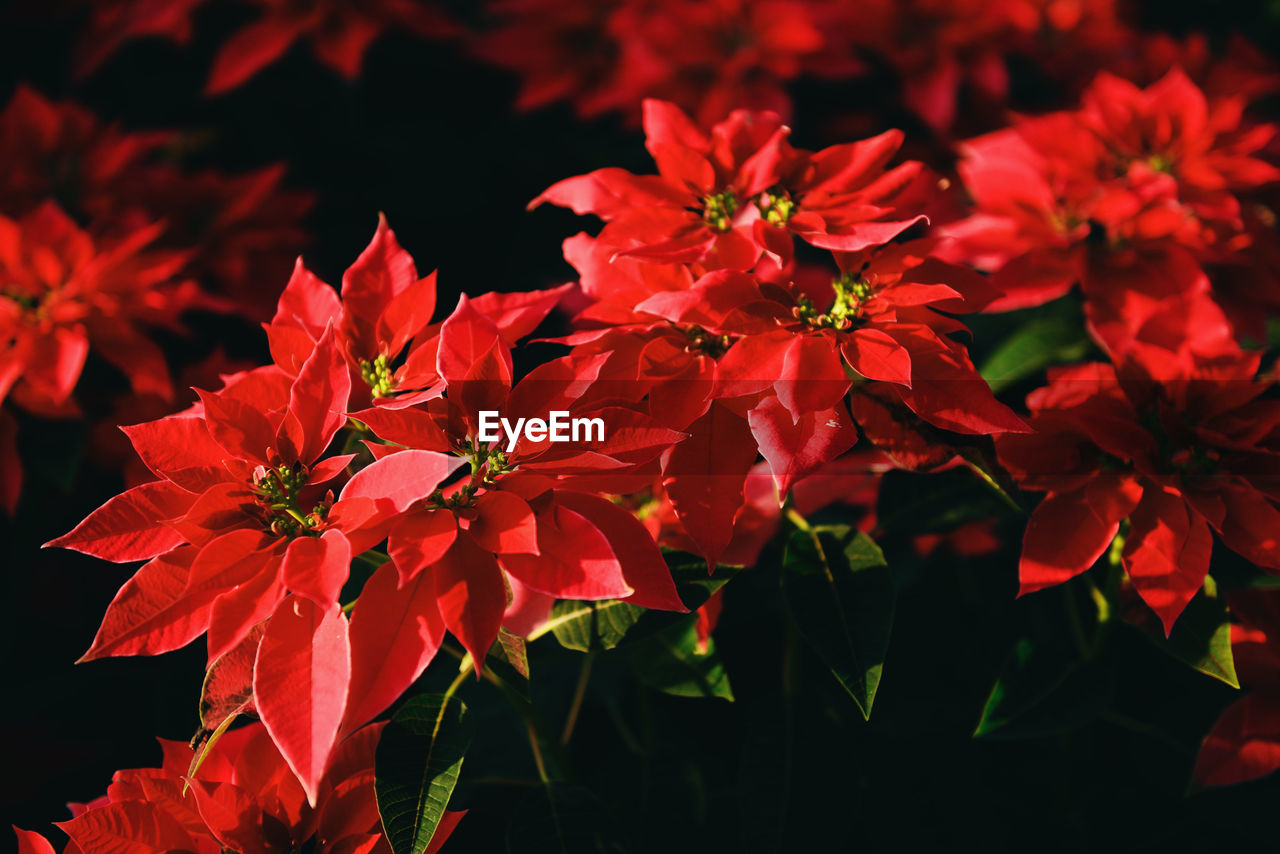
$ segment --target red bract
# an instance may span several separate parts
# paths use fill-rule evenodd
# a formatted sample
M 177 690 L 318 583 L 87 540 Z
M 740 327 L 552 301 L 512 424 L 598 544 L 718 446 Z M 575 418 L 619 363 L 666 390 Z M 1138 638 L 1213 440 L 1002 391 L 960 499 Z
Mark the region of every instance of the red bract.
M 168 133 L 127 133 L 115 125 L 104 125 L 93 113 L 72 102 L 53 102 L 26 86 L 19 86 L 0 116 L 0 152 L 8 166 L 0 176 L 0 210 L 9 215 L 22 215 L 52 197 L 71 210 L 97 213 L 117 207 L 141 165 L 173 136 Z
M 401 246 L 382 216 L 371 243 L 344 274 L 340 293 L 316 277 L 299 261 L 266 330 L 273 358 L 287 373 L 294 375 L 332 321 L 340 347 L 354 375 L 364 381 L 354 394 L 353 409 L 369 402 L 397 409 L 439 396 L 444 387 L 436 365 L 441 322 L 431 323 L 436 304 L 436 273 L 420 278 L 413 259 Z M 511 294 L 485 293 L 471 300 L 472 307 L 494 323 L 507 347 L 532 332 L 559 301 L 566 288 Z
M 1020 573 L 1022 594 L 1058 584 L 1088 569 L 1106 551 L 1127 519 L 1121 558 L 1136 590 L 1161 619 L 1167 632 L 1205 580 L 1216 530 L 1227 547 L 1266 569 L 1280 569 L 1280 553 L 1274 533 L 1280 522 L 1271 472 L 1280 460 L 1280 409 L 1263 395 L 1274 385 L 1268 380 L 1254 381 L 1259 357 L 1240 355 L 1198 361 L 1193 372 L 1168 374 L 1169 361 L 1156 353 L 1154 364 L 1130 357 L 1117 369 L 1097 363 L 1050 371 L 1050 385 L 1028 397 L 1034 435 L 997 437 L 999 457 L 1023 487 L 1048 493 L 1033 513 L 1024 538 Z
M 549 202 L 599 216 L 608 223 L 596 239 L 618 256 L 668 264 L 696 264 L 705 269 L 750 270 L 766 250 L 782 256 L 781 264 L 791 260 L 789 231 L 817 246 L 852 251 L 890 239 L 919 219 L 893 220 L 892 198 L 909 183 L 919 164 L 908 164 L 886 173 L 885 168 L 902 138 L 896 133 L 815 153 L 792 148 L 787 141 L 789 130 L 775 113 L 735 112 L 706 135 L 672 103 L 645 100 L 646 145 L 658 166 L 659 176 L 637 176 L 620 169 L 604 169 L 556 183 L 530 204 Z
M 1109 351 L 1124 350 L 1133 339 L 1174 337 L 1190 348 L 1210 352 L 1217 347 L 1226 318 L 1210 298 L 1210 283 L 1197 264 L 1249 246 L 1237 194 L 1276 180 L 1280 172 L 1255 156 L 1274 134 L 1272 125 L 1250 127 L 1242 123 L 1242 97 L 1207 98 L 1177 69 L 1144 90 L 1110 75 L 1101 75 L 1086 94 L 1081 109 L 1017 122 L 1013 127 L 965 143 L 959 171 L 978 208 L 974 215 L 946 229 L 959 240 L 951 254 L 994 271 L 993 282 L 1007 294 L 992 307 L 1006 309 L 1039 304 L 1065 294 L 1076 282 L 1082 285 L 1093 333 Z M 1182 315 L 1184 323 L 1169 330 L 1166 314 Z
M 930 257 L 931 241 L 919 241 L 857 253 L 837 253 L 840 275 L 834 278 L 803 277 L 802 281 L 776 285 L 737 275 L 709 274 L 687 291 L 656 293 L 637 307 L 677 324 L 693 323 L 715 336 L 724 336 L 726 350 L 715 366 L 715 397 L 760 396 L 748 414 L 752 430 L 784 493 L 791 483 L 851 446 L 855 433 L 841 402 L 853 388 L 853 416 L 859 421 L 870 402 L 859 402 L 864 393 L 888 397 L 940 428 L 963 433 L 980 434 L 1025 430 L 1021 420 L 994 399 L 972 365 L 963 347 L 945 335 L 962 327 L 933 308 L 967 311 L 980 310 L 993 295 L 980 276 Z M 855 386 L 851 375 L 879 382 Z
M 1080 3 L 1057 0 L 1000 0 L 994 3 L 981 0 L 876 0 L 855 4 L 836 4 L 829 27 L 863 50 L 883 58 L 901 79 L 901 100 L 935 130 L 946 133 L 963 113 L 962 106 L 994 108 L 1004 105 L 1010 92 L 1010 57 L 1046 67 L 1060 76 L 1072 76 L 1079 67 L 1098 67 L 1088 59 L 1127 46 L 1126 30 L 1117 19 L 1116 0 L 1084 0 Z
M 1240 681 L 1248 691 L 1226 708 L 1205 737 L 1197 754 L 1193 776 L 1196 784 L 1207 787 L 1230 785 L 1260 778 L 1280 768 L 1280 611 L 1280 600 L 1274 591 L 1244 589 L 1227 594 L 1231 610 L 1243 623 L 1231 626 L 1231 643 L 1233 662 Z
M 28 412 L 47 417 L 68 417 L 79 413 L 72 395 L 90 351 L 120 369 L 137 393 L 169 398 L 173 391 L 163 353 L 146 336 L 147 326 L 173 326 L 180 311 L 199 301 L 199 291 L 190 283 L 176 279 L 186 260 L 182 254 L 151 248 L 159 230 L 157 226 L 141 229 L 120 240 L 97 243 L 50 202 L 17 221 L 0 216 L 0 347 L 0 402 L 9 401 Z M 20 467 L 6 465 L 3 507 L 12 513 L 19 492 Z M 13 422 L 5 415 L 7 425 L 0 436 L 5 455 L 15 458 Z
M 54 102 L 25 87 L 19 88 L 0 117 L 0 158 L 10 166 L 0 178 L 0 211 L 11 216 L 24 214 L 53 198 L 97 239 L 119 240 L 145 227 L 157 226 L 156 245 L 188 254 L 184 272 L 200 281 L 207 291 L 220 291 L 235 298 L 235 304 L 217 303 L 219 310 L 237 310 L 256 318 L 268 316 L 278 291 L 262 284 L 281 280 L 306 238 L 295 224 L 312 205 L 308 195 L 282 190 L 283 167 L 275 166 L 235 176 L 212 171 L 188 172 L 161 161 L 162 149 L 176 141 L 176 134 L 165 132 L 128 133 L 113 125 L 105 125 L 90 112 L 71 102 Z
M 64 851 L 91 854 L 125 851 L 185 851 L 214 854 L 220 851 L 261 852 L 297 850 L 303 846 L 322 852 L 390 852 L 378 814 L 374 790 L 374 753 L 382 727 L 374 725 L 353 733 L 339 747 L 315 797 L 311 803 L 260 723 L 225 733 L 210 749 L 196 772 L 189 768 L 193 754 L 185 744 L 160 740 L 164 755 L 162 767 L 117 770 L 105 795 L 75 810 L 75 817 L 57 825 L 71 839 Z M 436 853 L 465 813 L 448 811 L 426 851 Z M 52 846 L 38 833 L 17 830 L 20 852 L 53 852 Z
M 344 422 L 350 378 L 332 332 L 325 335 L 293 381 L 273 367 L 246 375 L 219 393 L 201 393 L 202 413 L 173 416 L 126 430 L 140 457 L 162 480 L 136 487 L 107 503 L 69 534 L 51 543 L 119 562 L 152 558 L 118 594 L 87 657 L 160 652 L 181 646 L 208 629 L 211 660 L 238 642 L 252 625 L 269 616 L 290 589 L 325 607 L 335 602 L 353 556 L 376 544 L 385 534 L 385 513 L 394 509 L 394 495 L 383 491 L 380 479 L 389 468 L 409 484 L 426 481 L 430 490 L 451 471 L 449 461 L 436 454 L 411 454 L 373 464 L 348 482 L 336 501 L 330 486 L 353 456 L 320 457 Z
M 445 396 L 424 403 L 425 410 L 376 408 L 353 414 L 383 439 L 413 448 L 451 453 L 470 462 L 470 477 L 435 491 L 434 486 L 406 498 L 404 512 L 391 530 L 388 546 L 404 589 L 424 574 L 435 590 L 435 603 L 443 622 L 473 654 L 477 668 L 497 634 L 507 605 L 507 587 L 518 585 L 543 596 L 580 599 L 624 598 L 641 606 L 684 610 L 656 544 L 634 516 L 604 499 L 573 488 L 574 474 L 625 473 L 653 459 L 681 436 L 635 411 L 594 402 L 591 390 L 602 360 L 567 357 L 538 367 L 513 388 L 510 350 L 497 324 L 464 298 L 440 329 L 437 369 L 445 384 Z M 564 411 L 574 418 L 598 418 L 605 426 L 601 435 L 554 443 L 546 431 L 539 437 L 487 430 L 480 412 L 499 412 L 511 423 Z M 389 464 L 408 451 L 382 457 Z
M 816 24 L 812 3 L 795 0 L 767 0 L 763 2 L 666 0 L 660 3 L 649 0 L 497 0 L 488 6 L 498 20 L 497 28 L 478 37 L 473 50 L 485 59 L 518 72 L 523 80 L 517 108 L 534 109 L 562 99 L 570 100 L 580 116 L 591 117 L 613 109 L 631 113 L 643 97 L 655 97 L 674 102 L 708 124 L 725 118 L 733 108 L 769 109 L 785 116 L 790 113 L 790 101 L 783 84 L 799 75 L 806 60 L 816 56 L 828 39 Z
M 179 45 L 185 45 L 190 39 L 192 31 L 191 15 L 206 0 L 123 0 L 95 0 L 80 4 L 89 7 L 90 16 L 77 47 L 75 63 L 76 75 L 88 75 L 115 53 L 126 42 L 140 38 L 162 38 Z
M 262 15 L 232 35 L 222 47 L 214 63 L 206 88 L 207 94 L 219 94 L 237 87 L 283 55 L 297 41 L 307 39 L 317 59 L 348 79 L 358 76 L 366 52 L 374 40 L 387 31 L 405 31 L 422 36 L 437 37 L 451 35 L 455 28 L 443 12 L 431 5 L 410 0 L 372 0 L 356 4 L 335 0 L 256 0 Z
M 86 659 L 112 655 L 155 654 L 178 648 L 207 631 L 210 666 L 248 637 L 256 625 L 268 621 L 254 660 L 251 695 L 257 712 L 313 802 L 349 704 L 363 704 L 365 696 L 350 697 L 353 669 L 361 675 L 371 662 L 353 659 L 347 620 L 337 605 L 353 559 L 381 541 L 405 498 L 430 493 L 453 469 L 448 457 L 427 451 L 408 451 L 370 464 L 348 480 L 336 500 L 331 486 L 355 455 L 321 456 L 345 423 L 351 376 L 330 328 L 292 380 L 274 366 L 239 376 L 219 393 L 202 393 L 199 410 L 130 428 L 127 432 L 143 462 L 162 479 L 136 487 L 106 503 L 70 533 L 50 543 L 118 562 L 150 559 L 113 599 Z

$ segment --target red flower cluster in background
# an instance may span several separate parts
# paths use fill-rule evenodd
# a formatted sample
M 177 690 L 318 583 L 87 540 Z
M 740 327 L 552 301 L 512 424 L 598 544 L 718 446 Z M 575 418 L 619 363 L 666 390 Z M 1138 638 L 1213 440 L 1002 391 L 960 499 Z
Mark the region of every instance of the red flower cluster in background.
M 1275 234 L 1247 227 L 1248 194 L 1278 179 L 1280 170 L 1257 157 L 1277 133 L 1274 125 L 1252 125 L 1241 118 L 1246 104 L 1242 96 L 1209 98 L 1178 69 L 1144 90 L 1110 75 L 1101 75 L 1085 94 L 1081 110 L 1022 120 L 1013 127 L 964 143 L 959 171 L 977 206 L 973 214 L 944 230 L 957 241 L 951 255 L 993 272 L 992 282 L 1006 294 L 996 307 L 1017 309 L 1059 297 L 1078 283 L 1084 292 L 1090 329 L 1109 353 L 1120 354 L 1137 342 L 1209 355 L 1235 346 L 1227 318 L 1215 299 L 1204 264 L 1238 263 L 1256 253 L 1274 253 Z M 1236 293 L 1230 305 L 1249 331 L 1276 296 L 1265 277 L 1247 296 Z
M 230 36 L 217 55 L 206 86 L 206 94 L 215 95 L 236 88 L 285 54 L 297 42 L 307 40 L 316 59 L 348 79 L 357 77 L 370 44 L 385 32 L 404 31 L 427 37 L 446 37 L 456 33 L 456 25 L 439 8 L 412 0 L 376 0 L 355 4 L 334 0 L 254 0 L 246 5 L 256 10 L 256 18 Z M 145 2 L 124 1 L 84 4 L 91 7 L 76 58 L 76 73 L 84 76 L 94 71 L 130 40 L 141 38 L 161 38 L 182 46 L 192 38 L 193 17 L 208 0 L 149 0 Z
M 106 125 L 75 103 L 50 101 L 29 88 L 20 88 L 0 115 L 0 156 L 8 165 L 0 181 L 0 335 L 6 343 L 0 357 L 0 457 L 7 461 L 0 476 L 0 505 L 11 515 L 21 493 L 22 471 L 16 448 L 17 424 L 8 406 L 45 418 L 77 417 L 80 413 L 73 395 L 89 354 L 113 364 L 128 380 L 135 404 L 172 406 L 174 390 L 165 356 L 152 339 L 156 329 L 182 332 L 182 313 L 194 309 L 265 316 L 273 296 L 258 283 L 282 273 L 305 238 L 297 222 L 312 204 L 306 195 L 280 189 L 283 167 L 230 176 L 208 171 L 187 173 L 164 161 L 162 150 L 178 142 L 171 133 L 131 133 Z
M 193 745 L 165 742 L 162 768 L 118 771 L 105 797 L 73 808 L 66 851 L 438 851 L 463 814 L 448 806 L 468 740 L 457 694 L 471 674 L 498 687 L 525 722 L 540 783 L 554 800 L 559 747 L 569 743 L 595 655 L 620 647 L 634 673 L 664 655 L 658 691 L 731 698 L 714 642 L 737 573 L 774 574 L 789 644 L 803 637 L 866 716 L 877 692 L 897 587 L 877 539 L 915 556 L 1017 557 L 1018 596 L 1062 586 L 1079 670 L 1099 660 L 1111 625 L 1126 621 L 1199 670 L 1247 692 L 1222 712 L 1189 771 L 1203 787 L 1245 782 L 1280 768 L 1280 653 L 1273 578 L 1280 570 L 1280 410 L 1273 321 L 1280 310 L 1277 129 L 1254 111 L 1280 81 L 1265 57 L 1243 46 L 1223 61 L 1200 39 L 1143 34 L 1113 0 L 842 2 L 835 0 L 495 0 L 474 33 L 425 4 L 261 1 L 216 57 L 206 93 L 229 92 L 304 39 L 323 63 L 353 79 L 372 41 L 386 32 L 461 39 L 471 53 L 520 74 L 519 110 L 568 100 L 581 119 L 617 110 L 640 121 L 651 174 L 610 166 L 555 182 L 526 205 L 562 207 L 599 221 L 561 245 L 575 281 L 556 287 L 464 294 L 449 311 L 384 219 L 334 288 L 297 257 L 310 198 L 283 188 L 283 165 L 237 175 L 179 167 L 182 136 L 125 130 L 22 87 L 0 123 L 0 309 L 0 500 L 13 513 L 22 477 L 16 417 L 82 419 L 85 367 L 100 359 L 122 377 L 122 391 L 102 405 L 130 443 L 95 432 L 99 458 L 124 470 L 126 488 L 49 545 L 136 567 L 110 604 L 84 659 L 169 653 L 204 638 L 207 670 Z M 891 97 L 929 140 L 890 129 L 810 150 L 793 142 L 790 84 L 803 77 L 893 84 Z M 95 4 L 78 59 L 85 74 L 136 36 L 188 40 L 200 2 Z M 264 365 L 224 357 L 172 366 L 162 342 L 196 310 L 263 321 Z M 526 644 L 546 635 L 587 656 L 563 734 L 548 736 L 527 684 Z M 890 484 L 962 475 L 1005 513 L 955 505 L 935 527 L 880 512 Z M 555 413 L 604 425 L 597 437 L 486 433 L 492 414 L 523 424 Z M 1043 77 L 1057 109 L 1007 115 L 1013 67 Z M 439 652 L 454 655 L 460 673 L 443 695 L 418 691 Z M 978 729 L 1002 726 L 1013 689 L 1000 678 Z M 18 830 L 23 851 L 53 851 L 42 835 Z M 197 386 L 195 401 L 177 399 L 174 375 Z M 857 116 L 831 116 L 835 128 L 864 126 Z

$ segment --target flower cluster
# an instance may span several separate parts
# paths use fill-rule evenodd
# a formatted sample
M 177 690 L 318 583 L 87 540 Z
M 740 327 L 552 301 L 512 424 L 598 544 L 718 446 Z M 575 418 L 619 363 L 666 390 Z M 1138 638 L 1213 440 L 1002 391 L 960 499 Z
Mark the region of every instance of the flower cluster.
M 160 740 L 164 760 L 160 767 L 117 770 L 105 795 L 85 804 L 72 804 L 73 818 L 58 825 L 70 840 L 64 852 L 105 851 L 126 842 L 132 850 L 212 852 L 230 850 L 250 852 L 309 849 L 321 852 L 390 851 L 380 822 L 374 792 L 374 755 L 382 725 L 365 726 L 345 741 L 315 797 L 309 800 L 260 722 L 228 733 L 201 756 L 197 778 L 187 744 Z M 20 854 L 52 854 L 56 849 L 36 832 L 17 830 Z M 438 851 L 464 814 L 448 812 L 427 854 Z
M 751 682 L 741 720 L 784 718 L 782 738 L 801 746 L 801 721 L 846 724 L 829 690 L 869 717 L 899 612 L 946 588 L 935 564 L 962 565 L 962 598 L 941 608 L 1020 633 L 973 731 L 976 737 L 1133 722 L 1110 687 L 1128 657 L 1110 656 L 1118 628 L 1244 694 L 1224 709 L 1186 770 L 1200 787 L 1243 783 L 1280 766 L 1280 385 L 1278 379 L 1280 136 L 1264 111 L 1280 75 L 1243 41 L 1224 59 L 1203 38 L 1142 33 L 1115 0 L 494 0 L 471 11 L 462 50 L 520 73 L 519 111 L 567 99 L 582 119 L 617 110 L 638 120 L 652 170 L 607 167 L 527 186 L 529 222 L 592 218 L 551 257 L 561 274 L 482 293 L 460 270 L 423 273 L 381 214 L 368 244 L 331 285 L 323 257 L 297 257 L 310 198 L 282 189 L 283 166 L 236 175 L 184 168 L 185 137 L 127 131 L 20 87 L 0 121 L 0 325 L 0 506 L 14 513 L 23 477 L 17 425 L 41 418 L 95 421 L 88 440 L 113 473 L 109 498 L 74 527 L 51 514 L 49 546 L 130 567 L 81 660 L 166 654 L 197 643 L 205 664 L 197 733 L 188 745 L 164 741 L 162 767 L 118 771 L 102 798 L 73 806 L 65 852 L 216 851 L 437 852 L 486 786 L 533 786 L 544 826 L 562 838 L 580 817 L 604 850 L 570 745 L 583 709 L 606 707 L 629 752 L 650 761 L 619 705 L 622 679 L 647 692 L 733 700 L 727 670 L 774 656 L 782 687 Z M 256 0 L 219 52 L 203 95 L 233 90 L 301 41 L 346 79 L 358 75 L 369 44 L 385 32 L 457 37 L 463 25 L 411 0 Z M 189 40 L 202 0 L 93 4 L 78 58 L 82 74 L 140 35 Z M 803 75 L 888 92 L 888 116 L 828 115 L 810 149 L 790 129 L 792 83 Z M 456 789 L 474 725 L 518 717 L 538 779 L 485 773 Z M 257 344 L 175 358 L 175 344 L 201 323 L 262 321 Z M 530 667 L 567 650 L 583 654 L 562 730 L 546 728 L 559 669 L 534 692 Z M 1036 111 L 998 118 L 1016 98 L 1013 69 L 1045 83 Z M 43 835 L 17 830 L 23 852 L 53 852 Z M 581 435 L 547 428 L 565 422 L 599 425 Z M 644 694 L 645 729 L 662 712 Z M 837 681 L 805 687 L 815 669 Z M 121 388 L 98 388 L 99 367 Z
M 258 315 L 264 292 L 255 282 L 286 271 L 289 257 L 304 241 L 296 220 L 311 206 L 307 196 L 280 190 L 281 167 L 231 177 L 210 171 L 187 173 L 164 161 L 161 150 L 177 141 L 171 133 L 129 133 L 101 123 L 90 112 L 70 102 L 53 102 L 26 87 L 18 89 L 0 117 L 0 155 L 9 166 L 0 180 L 0 404 L 0 456 L 7 461 L 0 476 L 0 506 L 12 515 L 21 492 L 22 472 L 16 448 L 17 422 L 10 407 L 44 418 L 82 417 L 74 393 L 89 356 L 109 363 L 127 378 L 134 400 L 173 408 L 174 389 L 165 355 L 154 340 L 156 330 L 182 331 L 182 313 L 193 309 Z
M 950 258 L 967 260 L 988 271 L 1005 296 L 993 307 L 1008 309 L 1042 304 L 1079 285 L 1085 296 L 1089 327 L 1102 346 L 1113 356 L 1141 343 L 1209 355 L 1235 346 L 1227 315 L 1204 267 L 1210 264 L 1239 264 L 1275 253 L 1274 229 L 1252 227 L 1253 219 L 1271 216 L 1252 202 L 1251 194 L 1280 177 L 1280 171 L 1259 156 L 1277 131 L 1273 125 L 1249 123 L 1241 117 L 1247 102 L 1242 95 L 1209 97 L 1177 68 L 1145 89 L 1106 73 L 1089 87 L 1078 110 L 1019 120 L 1013 126 L 963 143 L 959 172 L 976 205 L 973 213 L 944 229 L 955 240 Z M 1250 331 L 1260 310 L 1277 299 L 1265 277 L 1248 295 L 1233 293 L 1229 306 Z
M 777 115 L 740 112 L 705 134 L 671 104 L 648 102 L 648 144 L 665 174 L 648 178 L 612 170 L 563 181 L 539 198 L 601 214 L 609 223 L 599 237 L 569 240 L 570 260 L 617 256 L 619 263 L 583 266 L 582 289 L 593 298 L 567 353 L 516 379 L 510 350 L 558 304 L 566 289 L 466 297 L 442 320 L 435 319 L 435 273 L 423 278 L 384 221 L 335 291 L 299 263 L 266 330 L 274 364 L 229 375 L 189 410 L 124 430 L 155 478 L 118 495 L 53 544 L 116 562 L 147 561 L 114 599 L 85 658 L 171 651 L 205 634 L 210 666 L 253 645 L 253 708 L 313 801 L 341 737 L 382 711 L 422 673 L 450 631 L 468 652 L 477 672 L 503 626 L 520 633 L 542 623 L 555 599 L 618 600 L 646 609 L 687 611 L 653 535 L 618 495 L 642 496 L 673 511 L 677 526 L 658 535 L 688 543 L 714 568 L 748 522 L 776 527 L 777 513 L 751 514 L 751 495 L 777 506 L 796 485 L 866 437 L 919 467 L 946 463 L 964 438 L 1028 428 L 992 396 L 953 334 L 962 329 L 945 311 L 977 311 L 994 297 L 979 276 L 934 258 L 929 238 L 886 244 L 921 220 L 893 206 L 919 176 L 919 164 L 887 167 L 901 137 L 895 134 L 814 153 L 792 147 Z M 604 440 L 557 442 L 524 434 L 511 443 L 482 439 L 481 411 L 520 417 L 563 411 L 606 424 Z M 796 236 L 829 254 L 827 270 L 795 260 Z M 301 697 L 290 667 L 302 655 L 312 660 L 310 697 Z M 377 567 L 353 592 L 352 562 Z M 704 613 L 704 634 L 714 622 L 716 601 Z
M 338 0 L 255 0 L 247 4 L 257 12 L 256 17 L 229 37 L 219 51 L 205 87 L 208 95 L 222 94 L 241 85 L 284 55 L 297 42 L 307 40 L 317 60 L 348 79 L 358 75 L 369 46 L 385 32 L 406 31 L 425 37 L 448 37 L 457 27 L 438 7 L 413 0 L 379 0 L 355 4 Z M 129 41 L 140 38 L 161 38 L 182 46 L 190 40 L 193 30 L 192 17 L 208 0 L 151 0 L 143 3 L 114 0 L 110 2 L 93 2 L 77 51 L 76 70 L 81 76 L 91 73 Z

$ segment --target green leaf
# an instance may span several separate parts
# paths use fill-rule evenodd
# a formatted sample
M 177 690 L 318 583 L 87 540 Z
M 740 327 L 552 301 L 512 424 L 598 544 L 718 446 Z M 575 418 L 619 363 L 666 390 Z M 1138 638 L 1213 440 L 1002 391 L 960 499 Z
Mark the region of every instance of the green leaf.
M 560 782 L 549 782 L 522 800 L 517 806 L 508 825 L 507 848 L 509 854 L 610 854 L 623 850 L 608 839 L 612 824 L 602 803 L 587 788 Z
M 1230 622 L 1226 606 L 1222 599 L 1207 596 L 1202 589 L 1191 601 L 1177 620 L 1169 637 L 1165 637 L 1157 622 L 1152 620 L 1142 627 L 1143 634 L 1166 653 L 1200 672 L 1236 688 L 1240 687 L 1235 669 L 1230 639 Z
M 614 649 L 626 638 L 633 640 L 649 636 L 680 621 L 685 615 L 674 612 L 652 611 L 618 600 L 583 602 L 563 600 L 553 606 L 548 624 L 563 647 L 583 652 Z M 684 552 L 664 549 L 664 555 L 682 602 L 693 612 L 740 571 L 742 567 L 716 566 L 714 573 L 708 574 L 706 562 L 703 558 Z
M 788 540 L 784 561 L 783 586 L 789 610 L 802 636 L 819 655 L 856 702 L 865 719 L 869 717 L 880 678 L 892 626 L 895 596 L 892 575 L 878 546 L 867 535 L 842 524 L 795 531 Z
M 985 703 L 974 737 L 1010 739 L 1041 737 L 1074 729 L 1097 718 L 1110 704 L 1114 691 L 1114 673 L 1102 662 L 1081 660 L 1063 646 L 1043 646 L 1023 637 L 1016 645 Z
M 395 854 L 422 854 L 430 843 L 456 785 L 465 754 L 471 742 L 473 726 L 464 703 L 455 697 L 427 693 L 407 701 L 386 726 L 380 738 L 375 757 L 375 795 L 387 839 Z
M 560 644 L 569 649 L 585 652 L 616 647 L 630 628 L 638 621 L 645 609 L 617 600 L 608 600 L 596 602 L 583 602 L 564 600 L 556 602 L 550 613 L 549 625 Z
M 530 675 L 525 638 L 500 629 L 497 637 L 487 654 L 485 664 L 490 670 L 527 700 L 531 699 L 529 679 Z
M 705 649 L 699 649 L 696 621 L 686 617 L 682 624 L 669 627 L 628 647 L 627 659 L 633 671 L 641 681 L 662 692 L 678 696 L 734 699 L 727 675 L 713 640 L 708 638 Z
M 1077 361 L 1086 356 L 1091 346 L 1077 309 L 1067 301 L 1060 300 L 1044 309 L 1044 313 L 1034 316 L 1002 341 L 980 366 L 979 373 L 989 384 L 993 392 L 998 393 L 1017 382 L 1050 366 Z

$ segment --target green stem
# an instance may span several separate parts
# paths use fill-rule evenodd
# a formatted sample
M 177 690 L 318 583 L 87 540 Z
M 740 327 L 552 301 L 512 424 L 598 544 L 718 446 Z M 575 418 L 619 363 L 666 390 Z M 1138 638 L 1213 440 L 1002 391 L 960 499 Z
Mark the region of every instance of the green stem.
M 570 742 L 583 702 L 590 675 L 595 654 L 592 650 L 585 655 L 571 704 L 561 736 L 560 743 L 565 746 Z
M 386 553 L 375 549 L 369 549 L 354 558 L 376 569 L 380 567 L 391 560 L 390 556 Z
M 532 721 L 526 721 L 529 742 L 539 777 L 543 784 L 548 784 L 550 780 L 541 751 L 539 744 L 539 737 L 537 729 Z
M 808 532 L 812 531 L 812 527 L 802 514 L 801 514 L 793 507 L 788 506 L 785 510 L 785 516 L 794 526 L 800 530 Z
M 305 529 L 310 527 L 305 517 L 302 516 L 299 510 L 283 505 L 275 505 L 282 509 Z
M 444 703 L 441 705 L 447 705 L 448 702 L 466 680 L 470 673 L 470 667 L 460 668 L 460 670 L 458 674 L 446 690 L 444 694 Z
M 488 667 L 482 667 L 478 675 L 499 689 L 520 714 L 532 732 L 541 733 L 539 744 L 533 746 L 538 762 L 542 763 L 541 750 L 540 745 L 545 744 L 551 752 L 556 769 L 567 769 L 566 758 L 560 750 L 560 746 L 548 733 L 547 728 L 532 703 Z M 442 643 L 440 649 L 460 661 L 460 671 L 455 683 L 459 682 L 474 670 L 470 653 L 460 650 L 448 643 Z M 545 773 L 545 765 L 541 763 L 540 771 Z
M 972 459 L 967 454 L 961 456 L 965 463 L 1002 501 L 1017 514 L 1025 516 L 1026 512 L 984 467 Z

